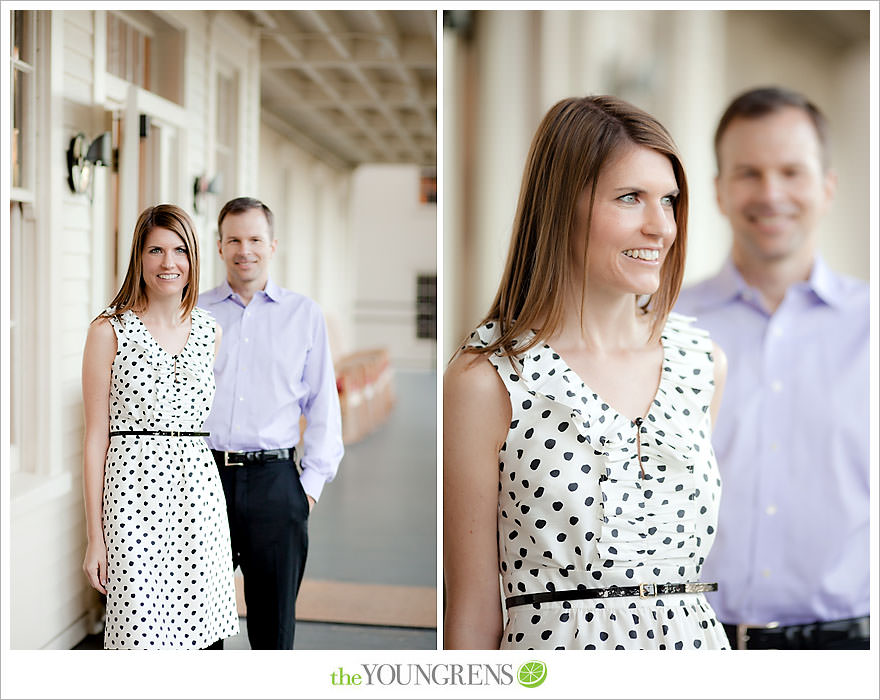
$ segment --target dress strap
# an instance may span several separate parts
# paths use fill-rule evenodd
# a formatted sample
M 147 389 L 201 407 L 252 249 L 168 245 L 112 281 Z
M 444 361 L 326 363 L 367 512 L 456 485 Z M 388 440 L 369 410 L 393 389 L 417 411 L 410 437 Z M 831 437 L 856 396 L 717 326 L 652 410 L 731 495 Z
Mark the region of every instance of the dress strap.
M 124 317 L 127 314 L 115 314 L 115 307 L 110 306 L 104 309 L 100 315 L 107 319 L 119 340 L 125 332 L 126 328 Z
M 485 355 L 486 359 L 494 366 L 509 394 L 512 388 L 512 384 L 520 380 L 522 361 L 518 356 L 505 356 L 499 349 L 493 353 Z M 500 327 L 498 321 L 488 321 L 474 330 L 462 346 L 461 351 L 468 347 L 485 348 L 494 342 L 500 336 Z

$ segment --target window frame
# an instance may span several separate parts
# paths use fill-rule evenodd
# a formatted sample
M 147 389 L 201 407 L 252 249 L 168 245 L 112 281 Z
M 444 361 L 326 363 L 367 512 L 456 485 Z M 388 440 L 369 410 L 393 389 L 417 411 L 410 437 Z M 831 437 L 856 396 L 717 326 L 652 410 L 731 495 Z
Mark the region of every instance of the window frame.
M 28 10 L 13 10 L 10 19 L 10 138 L 13 132 L 13 122 L 16 106 L 16 98 L 20 98 L 22 109 L 22 131 L 21 148 L 17 155 L 22 169 L 19 185 L 14 186 L 13 161 L 9 161 L 10 189 L 10 200 L 20 202 L 34 202 L 36 183 L 36 146 L 38 82 L 42 66 L 38 66 L 41 58 L 37 50 L 38 25 L 41 21 L 38 11 Z M 15 16 L 19 12 L 25 17 L 25 31 L 29 45 L 23 44 L 25 51 L 33 55 L 19 57 L 14 54 L 18 37 L 14 34 L 15 28 Z M 15 78 L 17 71 L 23 80 L 19 95 L 15 90 Z

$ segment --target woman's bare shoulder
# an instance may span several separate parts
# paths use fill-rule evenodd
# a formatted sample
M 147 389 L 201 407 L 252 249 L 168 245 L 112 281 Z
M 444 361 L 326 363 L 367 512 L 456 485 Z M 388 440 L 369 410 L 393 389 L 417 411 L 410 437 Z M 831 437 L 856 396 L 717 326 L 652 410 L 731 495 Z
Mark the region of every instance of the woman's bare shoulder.
M 482 354 L 467 352 L 459 352 L 449 364 L 444 375 L 444 391 L 453 391 L 464 390 L 471 394 L 475 394 L 479 396 L 506 396 L 506 391 L 497 371 L 490 361 Z
M 462 353 L 449 364 L 444 377 L 444 424 L 456 431 L 470 434 L 474 440 L 486 439 L 499 444 L 505 439 L 511 418 L 511 407 L 508 392 L 495 368 L 484 355 L 472 353 Z
M 116 334 L 108 317 L 102 315 L 91 322 L 89 326 L 86 338 L 86 356 L 93 357 L 96 353 L 101 356 L 116 354 L 117 344 Z
M 89 336 L 100 340 L 115 339 L 115 333 L 109 318 L 105 315 L 100 315 L 90 323 L 88 331 Z

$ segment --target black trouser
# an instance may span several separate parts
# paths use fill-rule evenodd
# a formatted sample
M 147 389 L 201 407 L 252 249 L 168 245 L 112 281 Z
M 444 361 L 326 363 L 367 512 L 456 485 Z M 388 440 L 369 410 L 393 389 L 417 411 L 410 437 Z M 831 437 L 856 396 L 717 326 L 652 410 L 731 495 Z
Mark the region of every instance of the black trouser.
M 295 628 L 295 602 L 305 568 L 308 544 L 308 502 L 293 460 L 257 461 L 238 466 L 225 466 L 223 452 L 212 451 L 217 464 L 226 500 L 232 548 L 233 567 L 240 566 L 244 579 L 248 638 L 252 649 L 293 649 Z

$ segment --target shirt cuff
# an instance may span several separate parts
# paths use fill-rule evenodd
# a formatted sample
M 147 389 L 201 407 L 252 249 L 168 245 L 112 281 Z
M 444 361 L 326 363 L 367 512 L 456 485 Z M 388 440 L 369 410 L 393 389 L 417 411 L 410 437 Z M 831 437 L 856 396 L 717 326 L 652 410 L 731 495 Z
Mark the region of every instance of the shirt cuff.
M 319 499 L 326 481 L 322 474 L 314 469 L 308 468 L 304 468 L 300 476 L 301 483 L 306 494 L 311 497 L 317 502 Z

